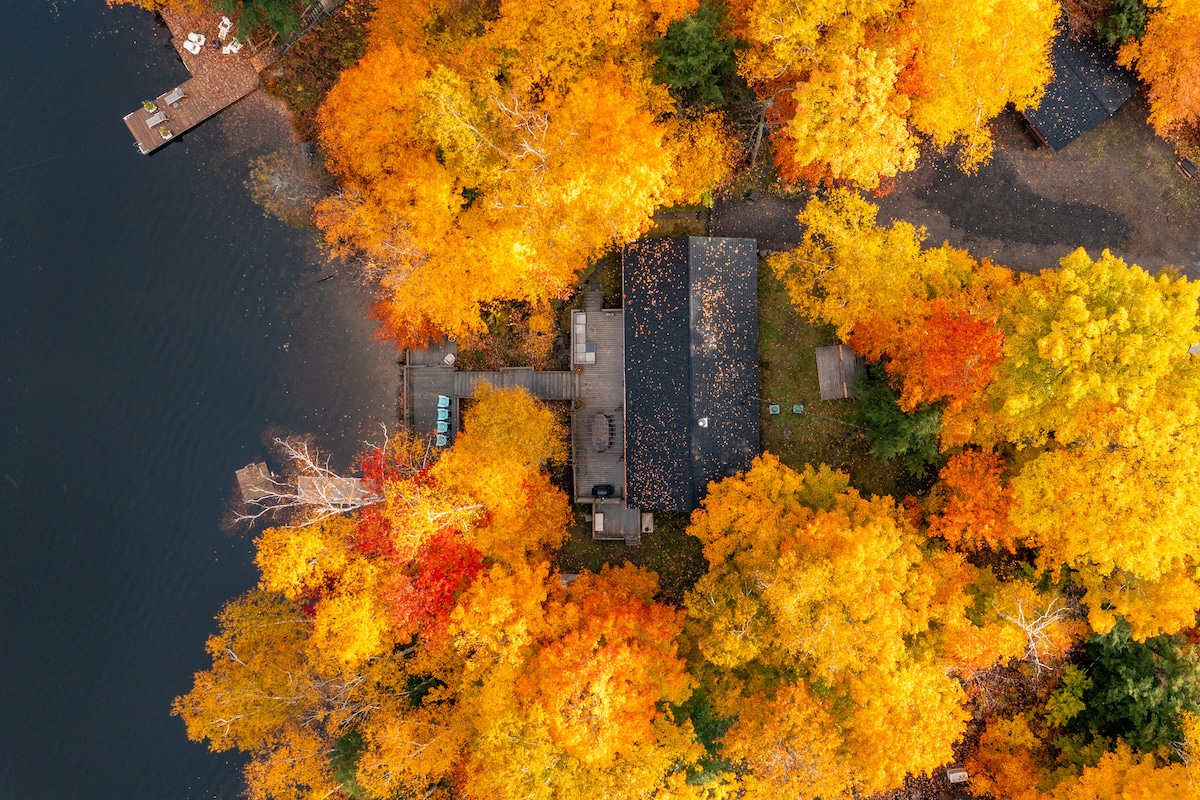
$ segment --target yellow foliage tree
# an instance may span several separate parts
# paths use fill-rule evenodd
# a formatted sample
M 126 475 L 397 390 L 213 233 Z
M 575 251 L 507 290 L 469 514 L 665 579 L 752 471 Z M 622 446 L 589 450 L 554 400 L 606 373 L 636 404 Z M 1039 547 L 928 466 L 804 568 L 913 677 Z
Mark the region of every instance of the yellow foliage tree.
M 749 702 L 772 701 L 772 694 L 795 684 L 798 699 L 820 689 L 822 709 L 833 718 L 832 747 L 801 748 L 795 737 L 822 718 L 819 709 L 797 710 L 795 717 L 781 716 L 778 728 L 754 716 L 730 731 L 738 753 L 748 753 L 757 745 L 761 755 L 746 762 L 767 770 L 755 778 L 761 791 L 786 791 L 792 779 L 774 765 L 798 759 L 834 760 L 820 780 L 838 782 L 837 796 L 884 791 L 900 785 L 906 773 L 918 774 L 946 761 L 967 717 L 960 684 L 946 673 L 955 667 L 939 650 L 939 628 L 971 625 L 964 613 L 971 601 L 964 590 L 974 571 L 957 556 L 941 557 L 922 552 L 917 535 L 888 498 L 864 499 L 848 486 L 847 477 L 824 468 L 797 473 L 765 454 L 744 474 L 713 484 L 689 531 L 703 542 L 710 568 L 685 599 L 698 650 L 711 667 L 719 711 L 738 720 Z M 797 773 L 796 781 L 818 780 Z M 784 749 L 768 753 L 772 742 Z
M 960 142 L 958 161 L 965 171 L 972 172 L 991 157 L 993 147 L 989 124 L 1010 102 L 1020 109 L 1037 106 L 1053 73 L 1050 62 L 1050 50 L 1059 13 L 1059 4 L 1051 0 L 973 0 L 951 3 L 940 0 L 916 0 L 912 6 L 912 22 L 920 45 L 916 51 L 916 66 L 926 85 L 913 97 L 911 118 L 914 126 L 931 137 L 939 149 Z
M 1081 776 L 1061 781 L 1051 795 L 1055 800 L 1133 800 L 1137 798 L 1171 798 L 1181 800 L 1192 800 L 1200 796 L 1200 791 L 1192 783 L 1184 766 L 1177 763 L 1162 764 L 1154 754 L 1136 754 L 1122 741 L 1114 751 L 1104 754 L 1097 765 L 1085 767 Z

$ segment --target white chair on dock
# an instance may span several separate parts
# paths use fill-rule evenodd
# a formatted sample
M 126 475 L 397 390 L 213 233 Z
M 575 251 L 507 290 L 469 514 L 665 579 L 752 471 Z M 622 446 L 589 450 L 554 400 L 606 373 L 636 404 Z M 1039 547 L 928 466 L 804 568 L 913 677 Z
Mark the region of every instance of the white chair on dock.
M 163 103 L 174 107 L 178 107 L 178 102 L 186 97 L 184 91 L 181 87 L 177 87 L 163 97 Z
M 167 115 L 164 111 L 160 111 L 147 118 L 146 123 L 148 127 L 152 129 L 164 123 L 169 119 Z
M 203 46 L 206 40 L 206 38 L 203 34 L 195 32 L 188 33 L 188 41 L 195 43 L 199 45 Z
M 203 46 L 191 41 L 182 43 L 185 50 L 194 55 L 200 55 Z

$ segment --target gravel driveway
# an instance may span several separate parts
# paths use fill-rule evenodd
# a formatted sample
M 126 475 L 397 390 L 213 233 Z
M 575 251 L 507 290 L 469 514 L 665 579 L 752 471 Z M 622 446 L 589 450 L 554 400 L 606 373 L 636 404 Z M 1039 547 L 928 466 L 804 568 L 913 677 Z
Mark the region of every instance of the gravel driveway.
M 900 218 L 928 228 L 930 244 L 945 242 L 1017 269 L 1032 271 L 1055 266 L 1060 258 L 1082 245 L 1095 257 L 1105 246 L 1121 257 L 1154 271 L 1168 265 L 1178 266 L 1192 278 L 1200 277 L 1200 184 L 1181 177 L 1175 169 L 1173 151 L 1145 124 L 1146 106 L 1140 95 L 1127 103 L 1113 118 L 1057 153 L 1035 147 L 1016 113 L 1007 112 L 995 121 L 996 156 L 974 176 L 963 175 L 948 158 L 926 152 L 916 170 L 899 178 L 894 192 L 873 202 L 879 203 L 881 223 Z M 804 201 L 754 196 L 718 203 L 710 214 L 711 235 L 757 237 L 763 250 L 778 250 L 793 246 L 800 234 L 795 218 Z

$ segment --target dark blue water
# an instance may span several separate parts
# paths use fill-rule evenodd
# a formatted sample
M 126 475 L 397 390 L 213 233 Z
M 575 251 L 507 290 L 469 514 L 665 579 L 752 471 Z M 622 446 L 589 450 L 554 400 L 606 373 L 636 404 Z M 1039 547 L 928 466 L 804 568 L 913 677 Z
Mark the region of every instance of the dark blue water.
M 187 741 L 181 721 L 168 715 L 171 698 L 189 689 L 193 672 L 207 665 L 202 646 L 220 606 L 254 582 L 250 540 L 219 532 L 217 523 L 236 468 L 264 452 L 259 437 L 269 425 L 316 432 L 343 455 L 394 408 L 395 375 L 389 350 L 371 343 L 353 292 L 341 279 L 316 284 L 329 271 L 306 234 L 264 218 L 243 189 L 249 158 L 273 146 L 259 107 L 238 107 L 147 158 L 137 153 L 121 118 L 141 102 L 186 79 L 186 72 L 151 16 L 128 9 L 107 10 L 102 0 L 12 0 L 3 3 L 0 45 L 0 799 L 45 800 L 235 797 L 240 790 L 239 759 Z

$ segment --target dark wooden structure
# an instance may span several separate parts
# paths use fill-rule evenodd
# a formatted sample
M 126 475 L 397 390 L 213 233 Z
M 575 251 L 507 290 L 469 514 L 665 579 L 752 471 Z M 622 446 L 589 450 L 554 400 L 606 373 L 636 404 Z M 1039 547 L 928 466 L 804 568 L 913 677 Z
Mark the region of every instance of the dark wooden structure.
M 1035 139 L 1041 144 L 1057 151 L 1112 116 L 1137 89 L 1137 82 L 1132 73 L 1116 64 L 1114 55 L 1094 39 L 1077 40 L 1062 32 L 1055 38 L 1052 47 L 1053 80 L 1046 86 L 1044 98 L 1037 109 L 1026 109 L 1023 114 Z
M 865 362 L 844 344 L 816 348 L 816 359 L 820 396 L 821 400 L 848 399 L 854 398 L 854 388 L 865 373 Z

